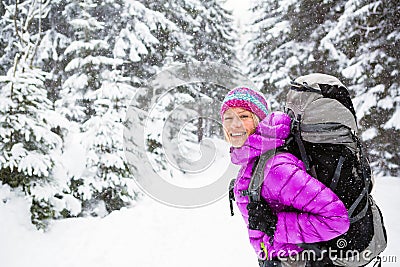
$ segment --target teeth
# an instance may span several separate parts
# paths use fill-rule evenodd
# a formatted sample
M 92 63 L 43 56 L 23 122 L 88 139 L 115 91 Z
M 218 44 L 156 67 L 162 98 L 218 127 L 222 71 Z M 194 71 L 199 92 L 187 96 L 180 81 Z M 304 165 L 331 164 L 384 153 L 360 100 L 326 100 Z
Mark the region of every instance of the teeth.
M 235 137 L 236 136 L 242 136 L 246 134 L 244 133 L 231 133 L 231 136 Z

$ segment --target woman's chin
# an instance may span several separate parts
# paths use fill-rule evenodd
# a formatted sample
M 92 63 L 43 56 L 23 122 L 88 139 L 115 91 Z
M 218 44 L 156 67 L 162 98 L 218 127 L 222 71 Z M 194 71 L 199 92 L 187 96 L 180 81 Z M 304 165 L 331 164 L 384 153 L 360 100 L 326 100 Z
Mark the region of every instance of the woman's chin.
M 238 148 L 242 147 L 246 140 L 231 140 L 230 144 L 231 142 L 232 147 L 237 148 Z

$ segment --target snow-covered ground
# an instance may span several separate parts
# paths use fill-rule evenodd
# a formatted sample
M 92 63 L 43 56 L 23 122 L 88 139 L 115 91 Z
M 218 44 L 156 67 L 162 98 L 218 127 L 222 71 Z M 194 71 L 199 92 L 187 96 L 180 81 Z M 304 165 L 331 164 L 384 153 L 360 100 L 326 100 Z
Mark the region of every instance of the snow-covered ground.
M 133 208 L 117 211 L 104 218 L 78 218 L 55 221 L 46 233 L 39 232 L 30 224 L 30 220 L 27 201 L 22 197 L 18 197 L 3 186 L 0 191 L 0 235 L 1 239 L 0 250 L 0 267 L 7 267 L 103 267 L 133 267 L 166 266 L 181 267 L 199 267 L 210 266 L 229 267 L 258 266 L 255 255 L 248 242 L 244 224 L 237 210 L 235 216 L 231 217 L 227 198 L 205 207 L 194 209 L 180 209 L 166 206 L 146 197 Z M 400 204 L 400 178 L 384 177 L 376 180 L 374 195 L 383 212 L 389 240 L 388 247 L 384 253 L 384 266 L 398 266 L 400 259 L 400 229 L 398 208 Z

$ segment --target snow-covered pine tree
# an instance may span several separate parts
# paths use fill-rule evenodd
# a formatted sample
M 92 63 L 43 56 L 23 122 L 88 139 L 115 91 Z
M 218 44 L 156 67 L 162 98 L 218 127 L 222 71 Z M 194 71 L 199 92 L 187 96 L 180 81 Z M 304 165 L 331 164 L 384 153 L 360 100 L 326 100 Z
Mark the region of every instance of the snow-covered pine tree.
M 121 60 L 117 60 L 109 56 L 110 47 L 106 40 L 100 37 L 99 33 L 105 24 L 92 15 L 97 4 L 91 1 L 73 1 L 66 5 L 64 13 L 65 13 L 70 26 L 69 37 L 73 40 L 64 51 L 64 55 L 67 62 L 65 69 L 66 74 L 68 78 L 62 84 L 61 100 L 59 104 L 62 108 L 59 111 L 69 119 L 82 123 L 88 119 L 93 113 L 92 105 L 93 101 L 87 94 L 100 88 L 101 82 L 99 75 L 102 70 L 111 68 L 114 65 L 121 64 Z
M 191 49 L 190 53 L 187 57 L 187 62 L 219 63 L 234 67 L 238 67 L 238 60 L 236 56 L 235 50 L 237 42 L 237 33 L 233 27 L 233 23 L 232 12 L 225 9 L 221 1 L 210 0 L 199 3 L 192 1 L 181 6 L 191 18 L 194 23 L 183 28 L 183 31 L 190 36 Z M 198 118 L 191 122 L 196 124 L 197 128 L 197 142 L 201 142 L 204 136 L 210 136 L 217 130 L 212 126 L 218 118 L 218 114 L 212 106 L 212 99 L 221 101 L 227 91 L 220 85 L 209 83 L 201 83 L 182 86 L 178 91 L 185 92 L 196 100 L 196 109 Z M 214 81 L 217 76 L 221 78 L 227 76 L 226 79 L 233 79 L 223 69 L 213 69 L 213 73 L 197 73 L 200 79 L 204 74 L 204 81 L 213 76 Z
M 13 187 L 21 188 L 32 200 L 31 210 L 33 223 L 39 228 L 45 228 L 48 219 L 59 217 L 65 212 L 72 213 L 77 211 L 67 207 L 67 202 L 74 203 L 64 191 L 68 189 L 65 178 L 62 174 L 62 165 L 60 161 L 61 138 L 51 130 L 52 127 L 48 120 L 49 114 L 53 115 L 51 102 L 48 98 L 44 82 L 47 74 L 35 65 L 36 54 L 41 37 L 41 23 L 49 9 L 49 2 L 39 2 L 27 0 L 6 7 L 6 12 L 3 19 L 9 22 L 8 29 L 13 25 L 14 29 L 16 52 L 14 56 L 14 64 L 5 75 L 0 76 L 0 85 L 1 89 L 0 100 L 0 135 L 1 139 L 0 146 L 0 181 Z
M 157 165 L 162 169 L 165 164 L 165 158 L 161 159 L 156 150 L 161 147 L 161 143 L 155 138 L 160 138 L 158 134 L 153 131 L 152 136 L 143 136 L 144 130 L 144 124 L 148 118 L 147 111 L 154 98 L 153 93 L 153 88 L 143 89 L 147 85 L 148 79 L 162 70 L 166 63 L 183 57 L 182 53 L 187 51 L 184 46 L 188 47 L 189 43 L 181 30 L 170 18 L 176 16 L 181 16 L 181 14 L 175 13 L 173 7 L 177 6 L 175 1 L 145 1 L 127 1 L 123 12 L 120 12 L 120 20 L 115 23 L 121 25 L 120 33 L 116 37 L 114 53 L 118 58 L 125 59 L 122 70 L 125 75 L 131 77 L 133 85 L 141 89 L 136 96 L 134 106 L 130 107 L 130 113 L 125 124 L 129 132 L 126 137 L 125 143 L 131 169 L 133 169 L 137 179 L 146 179 L 148 168 L 152 168 L 144 164 L 143 159 L 147 157 L 144 153 L 147 148 L 149 152 L 154 154 L 157 161 Z M 144 146 L 146 141 L 147 146 L 145 149 Z
M 286 95 L 285 88 L 292 79 L 311 72 L 323 72 L 340 77 L 337 63 L 329 55 L 326 48 L 321 46 L 321 41 L 335 24 L 336 19 L 343 10 L 342 5 L 344 1 L 311 1 L 307 0 L 299 1 L 291 1 L 271 0 L 266 2 L 260 2 L 254 1 L 251 10 L 253 20 L 250 22 L 249 40 L 245 47 L 248 54 L 249 75 L 254 78 L 263 91 L 271 95 L 273 108 L 281 108 Z
M 37 64 L 40 65 L 43 70 L 49 73 L 47 76 L 45 83 L 48 93 L 48 97 L 52 102 L 55 108 L 55 102 L 60 99 L 60 92 L 63 82 L 66 78 L 66 74 L 64 70 L 68 61 L 64 60 L 65 58 L 64 51 L 71 41 L 72 40 L 68 37 L 69 33 L 68 30 L 69 26 L 67 21 L 68 17 L 63 15 L 68 1 L 60 0 L 54 0 L 49 3 L 50 9 L 47 16 L 43 19 L 42 28 L 43 35 L 37 53 Z M 61 129 L 57 127 L 57 132 L 62 133 Z
M 142 3 L 148 8 L 157 12 L 166 18 L 170 24 L 161 23 L 157 23 L 157 28 L 151 32 L 160 42 L 156 49 L 160 52 L 157 58 L 152 57 L 152 64 L 156 63 L 160 67 L 159 71 L 177 63 L 191 62 L 194 54 L 191 41 L 193 37 L 191 29 L 197 26 L 198 22 L 193 15 L 193 10 L 202 4 L 197 0 L 184 1 L 184 0 L 173 1 L 165 0 L 156 1 L 148 0 L 143 0 Z
M 169 46 L 176 45 L 178 39 L 179 31 L 174 24 L 161 13 L 146 5 L 146 1 L 137 1 L 123 0 L 119 9 L 114 10 L 116 14 L 112 26 L 115 30 L 109 29 L 115 32 L 114 38 L 110 38 L 110 42 L 113 46 L 113 53 L 116 57 L 124 60 L 122 67 L 122 75 L 132 78 L 132 85 L 137 87 L 141 86 L 152 76 L 159 72 L 164 62 Z
M 174 24 L 176 33 L 165 27 L 157 27 L 156 37 L 163 41 L 160 45 L 161 57 L 158 57 L 157 62 L 161 62 L 161 66 L 165 69 L 177 63 L 188 62 L 218 62 L 232 66 L 236 66 L 234 48 L 237 37 L 232 27 L 231 13 L 227 11 L 217 1 L 206 1 L 200 2 L 196 0 L 184 1 L 144 1 L 145 6 L 162 14 Z M 214 108 L 210 108 L 212 98 L 221 99 L 224 94 L 223 90 L 214 84 L 191 84 L 176 88 L 168 94 L 163 96 L 162 100 L 155 100 L 154 90 L 149 90 L 148 94 L 138 97 L 139 107 L 141 102 L 145 104 L 157 102 L 157 106 L 153 114 L 153 120 L 154 130 L 148 132 L 146 144 L 148 150 L 153 156 L 154 162 L 161 170 L 166 168 L 165 152 L 175 151 L 170 155 L 179 166 L 181 156 L 179 153 L 177 141 L 180 133 L 180 141 L 179 148 L 192 148 L 206 136 L 215 135 L 218 130 L 215 126 L 215 121 L 208 121 L 203 118 L 212 118 L 218 119 Z M 169 140 L 163 147 L 162 134 Z M 199 77 L 208 73 L 198 73 Z M 221 76 L 227 75 L 221 70 Z M 198 129 L 194 134 L 192 129 Z M 213 71 L 218 72 L 218 68 Z M 164 128 L 159 127 L 164 124 Z M 187 134 L 189 136 L 181 136 Z
M 85 170 L 80 179 L 82 184 L 78 189 L 77 195 L 83 200 L 84 209 L 98 215 L 104 215 L 112 211 L 129 205 L 131 201 L 135 199 L 137 194 L 136 189 L 133 185 L 132 177 L 125 159 L 123 141 L 123 129 L 127 107 L 134 91 L 129 84 L 130 77 L 123 78 L 118 70 L 111 71 L 103 71 L 99 77 L 102 81 L 101 87 L 92 93 L 92 99 L 94 99 L 93 108 L 94 113 L 83 125 L 82 143 L 87 151 L 87 157 Z M 94 205 L 98 210 L 93 210 Z M 105 210 L 101 210 L 102 206 Z
M 105 19 L 103 8 L 107 9 L 110 5 L 99 5 L 93 1 L 74 1 L 67 4 L 64 11 L 69 22 L 68 38 L 72 40 L 66 48 L 63 55 L 67 61 L 65 69 L 67 78 L 62 85 L 61 98 L 57 102 L 59 111 L 69 119 L 77 123 L 72 123 L 68 133 L 70 138 L 79 138 L 82 148 L 86 153 L 84 157 L 84 171 L 80 174 L 74 173 L 70 179 L 70 188 L 74 196 L 82 201 L 83 214 L 104 215 L 114 209 L 118 209 L 127 204 L 129 198 L 135 195 L 130 196 L 124 180 L 128 175 L 123 158 L 121 157 L 122 145 L 122 132 L 118 131 L 123 127 L 119 115 L 124 114 L 123 107 L 126 103 L 118 103 L 129 96 L 126 91 L 124 97 L 118 88 L 123 88 L 122 81 L 129 85 L 129 80 L 118 77 L 116 69 L 122 65 L 123 60 L 113 56 L 113 48 L 108 41 L 115 38 L 111 33 L 109 37 L 104 30 L 106 23 L 99 19 Z M 99 103 L 104 95 L 118 97 L 116 98 L 110 97 L 110 112 L 103 112 Z M 125 201 L 121 201 L 121 195 L 126 195 Z M 120 113 L 111 112 L 115 109 L 119 109 Z M 109 84 L 118 84 L 118 87 L 114 87 Z M 114 138 L 114 142 L 109 142 L 110 138 Z M 94 163 L 95 158 L 101 162 Z M 115 118 L 108 117 L 111 113 Z M 106 163 L 106 158 L 111 161 Z
M 13 45 L 16 40 L 17 35 L 15 35 L 15 31 L 11 15 L 13 9 L 9 9 L 7 5 L 16 5 L 11 3 L 7 3 L 4 1 L 0 1 L 0 30 L 1 28 L 0 35 L 0 75 L 6 75 L 7 71 L 13 66 L 13 62 L 14 56 L 17 51 L 17 47 Z
M 186 25 L 178 24 L 184 33 L 190 37 L 190 52 L 186 57 L 186 62 L 194 62 L 217 63 L 224 64 L 233 67 L 238 67 L 238 60 L 236 56 L 235 50 L 237 42 L 237 33 L 233 27 L 233 23 L 232 12 L 225 9 L 222 1 L 208 0 L 200 3 L 193 1 L 182 3 L 181 7 L 192 20 L 187 19 L 191 24 L 187 23 Z M 197 102 L 196 109 L 198 119 L 191 121 L 197 125 L 197 142 L 202 141 L 203 137 L 213 135 L 217 130 L 215 126 L 215 120 L 219 120 L 216 109 L 212 107 L 212 100 L 222 100 L 226 92 L 226 87 L 225 89 L 218 85 L 210 83 L 200 83 L 182 86 L 178 91 L 187 94 Z M 204 80 L 211 78 L 215 81 L 217 76 L 221 79 L 226 76 L 226 79 L 232 79 L 223 69 L 213 69 L 213 73 L 197 73 L 200 79 L 204 74 Z M 193 140 L 189 137 L 188 140 Z
M 72 3 L 66 6 L 66 13 L 71 15 L 71 38 L 75 38 L 64 52 L 69 62 L 66 68 L 70 77 L 63 83 L 63 90 L 64 114 L 81 124 L 81 143 L 87 152 L 84 174 L 72 178 L 71 185 L 75 196 L 83 200 L 85 213 L 101 215 L 128 204 L 130 198 L 135 198 L 136 194 L 133 188 L 127 185 L 129 174 L 126 163 L 123 158 L 122 137 L 123 116 L 128 105 L 127 101 L 132 95 L 128 92 L 134 90 L 130 85 L 139 86 L 151 75 L 155 74 L 161 63 L 156 60 L 163 57 L 163 51 L 157 51 L 160 43 L 154 34 L 158 27 L 172 31 L 177 28 L 160 13 L 149 9 L 138 1 L 123 0 L 98 6 L 95 2 L 86 1 L 78 4 Z M 138 130 L 143 121 L 136 121 L 133 127 Z M 141 164 L 144 156 L 140 156 L 134 163 Z
M 348 83 L 355 96 L 354 101 L 357 116 L 363 128 L 363 138 L 366 142 L 372 163 L 377 174 L 399 176 L 400 172 L 400 148 L 395 144 L 396 138 L 400 136 L 400 77 L 399 73 L 400 65 L 400 7 L 397 0 L 383 1 L 362 1 L 348 0 L 346 4 L 346 9 L 339 19 L 336 26 L 325 39 L 330 47 L 330 52 L 341 64 L 341 73 L 348 79 Z
M 194 57 L 197 61 L 216 62 L 234 67 L 237 67 L 238 63 L 235 51 L 235 47 L 237 43 L 237 33 L 233 27 L 233 21 L 232 12 L 225 9 L 223 6 L 221 1 L 212 0 L 202 1 L 202 7 L 198 10 L 196 15 L 199 17 L 199 25 L 193 29 L 193 38 L 192 40 L 194 52 Z
M 270 95 L 273 108 L 282 108 L 286 95 L 286 88 L 291 79 L 312 72 L 325 72 L 338 77 L 338 67 L 335 60 L 331 59 L 325 48 L 321 46 L 321 40 L 335 24 L 336 19 L 342 10 L 343 1 L 312 1 L 308 0 L 296 1 L 269 0 L 264 2 L 254 1 L 251 9 L 252 19 L 249 29 L 249 40 L 245 46 L 248 53 L 248 60 L 249 74 L 255 81 L 262 91 Z
M 214 62 L 218 62 L 229 65 L 233 65 L 235 60 L 234 46 L 237 39 L 236 33 L 232 26 L 232 13 L 224 8 L 221 1 L 210 0 L 206 1 L 191 0 L 189 1 L 185 0 L 171 1 L 167 0 L 157 1 L 143 0 L 145 6 L 160 13 L 172 23 L 174 27 L 165 28 L 165 26 L 157 27 L 157 31 L 153 31 L 155 35 L 160 41 L 159 51 L 163 51 L 161 59 L 155 62 L 162 62 L 163 67 L 176 63 L 212 60 Z
M 289 36 L 291 27 L 290 22 L 285 16 L 289 8 L 293 8 L 298 1 L 289 2 L 285 4 L 278 0 L 261 1 L 251 1 L 250 13 L 251 17 L 246 32 L 248 40 L 244 45 L 246 63 L 249 76 L 264 93 L 271 99 L 271 103 L 274 108 L 280 105 L 273 101 L 275 98 L 282 99 L 284 94 L 283 87 L 288 83 L 288 74 L 290 71 L 290 62 L 287 63 L 284 58 L 288 58 L 295 53 L 286 48 L 288 47 L 292 48 L 291 41 Z
M 336 24 L 339 17 L 343 12 L 345 1 L 323 0 L 304 0 L 297 2 L 297 5 L 290 8 L 285 16 L 291 23 L 290 38 L 295 41 L 294 46 L 301 45 L 303 50 L 297 52 L 298 63 L 291 66 L 291 77 L 297 77 L 312 72 L 328 73 L 341 79 L 338 61 L 329 54 L 329 50 L 321 44 L 323 39 Z
M 199 22 L 199 26 L 193 29 L 193 38 L 192 40 L 194 52 L 194 59 L 201 62 L 210 63 L 217 63 L 224 64 L 233 68 L 237 68 L 239 64 L 235 51 L 236 46 L 238 42 L 238 37 L 237 33 L 233 27 L 233 23 L 232 12 L 227 10 L 223 6 L 223 2 L 214 0 L 202 1 L 202 7 L 198 10 Z M 209 98 L 222 101 L 227 89 L 222 87 L 224 84 L 201 83 L 193 86 L 195 87 L 190 90 L 198 93 L 194 96 L 198 98 L 197 112 L 199 117 L 197 121 L 197 142 L 201 142 L 204 136 L 210 137 L 217 130 L 215 123 L 219 118 L 212 101 L 200 101 Z M 215 69 L 213 75 L 220 77 L 226 76 L 225 70 Z M 226 79 L 231 79 L 233 77 L 227 76 Z M 231 84 L 227 80 L 226 84 Z

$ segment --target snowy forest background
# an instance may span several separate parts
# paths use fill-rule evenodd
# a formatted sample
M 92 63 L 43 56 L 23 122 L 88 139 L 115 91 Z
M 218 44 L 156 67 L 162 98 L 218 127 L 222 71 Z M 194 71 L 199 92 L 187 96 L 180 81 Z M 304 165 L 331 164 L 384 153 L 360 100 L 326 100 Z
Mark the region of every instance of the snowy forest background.
M 400 150 L 398 143 L 400 128 L 400 6 L 397 0 L 366 1 L 362 0 L 279 0 L 253 1 L 249 13 L 249 20 L 240 31 L 227 4 L 217 0 L 203 1 L 191 0 L 161 1 L 105 0 L 66 1 L 60 0 L 0 0 L 0 187 L 20 191 L 22 196 L 31 198 L 31 221 L 39 228 L 46 228 L 49 219 L 83 216 L 104 216 L 112 211 L 132 204 L 140 195 L 125 160 L 122 136 L 126 110 L 134 94 L 150 77 L 175 64 L 201 61 L 222 63 L 238 70 L 249 77 L 272 102 L 273 109 L 282 109 L 289 80 L 313 72 L 323 72 L 336 76 L 347 85 L 351 92 L 359 121 L 360 132 L 367 149 L 376 176 L 400 176 Z M 221 137 L 219 129 L 208 127 L 204 121 L 198 119 L 186 133 L 188 142 L 198 143 L 205 137 Z M 198 84 L 200 89 L 180 88 L 179 98 L 166 104 L 166 109 L 182 98 L 197 99 L 209 94 L 220 98 L 220 90 L 217 86 Z M 148 152 L 153 154 L 162 168 L 166 168 L 165 158 L 160 156 L 163 144 L 150 134 L 147 140 Z M 218 119 L 218 114 L 207 114 L 208 108 L 199 111 L 205 116 Z M 74 163 L 81 160 L 82 166 L 78 171 Z

